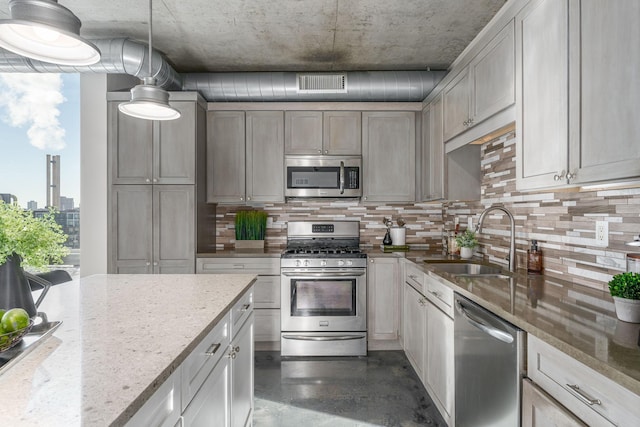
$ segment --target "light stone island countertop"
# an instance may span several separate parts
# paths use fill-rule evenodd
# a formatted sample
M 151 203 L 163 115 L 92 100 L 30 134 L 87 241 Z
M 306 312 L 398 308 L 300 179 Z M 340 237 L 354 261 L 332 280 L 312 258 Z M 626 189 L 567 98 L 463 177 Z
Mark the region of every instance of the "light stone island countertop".
M 0 419 L 3 425 L 20 426 L 103 426 L 124 424 L 169 376 L 252 284 L 256 276 L 247 274 L 229 275 L 195 275 L 96 275 L 52 287 L 38 310 L 47 314 L 49 321 L 62 320 L 62 325 L 48 338 L 22 359 L 0 375 L 1 404 Z

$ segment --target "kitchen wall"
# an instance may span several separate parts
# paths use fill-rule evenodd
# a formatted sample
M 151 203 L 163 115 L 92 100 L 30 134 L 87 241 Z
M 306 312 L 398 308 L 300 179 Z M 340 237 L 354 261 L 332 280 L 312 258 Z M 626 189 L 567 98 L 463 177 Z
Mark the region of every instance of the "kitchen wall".
M 514 215 L 516 222 L 517 261 L 520 267 L 526 268 L 526 251 L 532 239 L 537 239 L 544 255 L 544 274 L 603 290 L 608 290 L 607 283 L 612 275 L 626 270 L 626 253 L 634 252 L 634 248 L 624 244 L 640 233 L 640 188 L 600 190 L 596 191 L 555 191 L 517 192 L 515 180 L 515 133 L 512 131 L 482 145 L 481 153 L 483 177 L 480 202 L 448 202 L 443 205 L 443 219 L 445 229 L 452 229 L 455 215 L 460 218 L 461 227 L 466 227 L 468 216 L 472 217 L 475 226 L 483 209 L 494 203 L 503 203 Z M 508 232 L 509 224 L 508 218 L 498 212 L 486 217 L 480 237 L 480 252 L 490 261 L 503 263 L 509 248 Z M 595 223 L 598 219 L 609 222 L 609 247 L 595 246 Z
M 458 216 L 462 230 L 467 226 L 467 217 L 472 217 L 474 227 L 483 209 L 495 203 L 502 203 L 515 215 L 516 225 L 517 262 L 520 267 L 526 268 L 526 251 L 532 239 L 537 239 L 544 254 L 544 271 L 546 275 L 604 290 L 611 276 L 626 269 L 625 254 L 635 249 L 624 244 L 640 233 L 640 188 L 582 191 L 555 191 L 517 192 L 515 181 L 515 132 L 511 131 L 483 144 L 481 148 L 481 161 L 483 176 L 480 201 L 472 202 L 459 201 L 409 204 L 367 205 L 354 201 L 296 201 L 283 204 L 267 204 L 263 206 L 272 221 L 268 226 L 266 246 L 283 247 L 286 242 L 286 222 L 293 220 L 351 219 L 361 221 L 361 240 L 363 245 L 377 247 L 381 244 L 385 229 L 382 223 L 383 217 L 392 217 L 394 221 L 401 215 L 407 223 L 407 244 L 427 249 L 442 250 L 442 229 L 453 229 L 454 217 Z M 487 217 L 479 238 L 481 245 L 477 253 L 490 261 L 507 265 L 505 258 L 509 247 L 509 222 L 507 217 L 497 212 Z M 239 207 L 218 205 L 216 212 L 216 244 L 218 249 L 232 249 L 234 240 L 234 216 Z M 599 247 L 594 244 L 596 220 L 609 221 L 609 247 Z

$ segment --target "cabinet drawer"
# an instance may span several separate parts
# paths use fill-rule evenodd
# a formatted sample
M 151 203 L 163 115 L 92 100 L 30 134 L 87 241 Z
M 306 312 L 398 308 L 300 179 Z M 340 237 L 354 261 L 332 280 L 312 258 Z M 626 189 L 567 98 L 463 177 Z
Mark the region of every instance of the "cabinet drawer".
M 281 299 L 280 298 L 281 287 L 280 276 L 265 276 L 259 275 L 254 285 L 254 296 L 255 308 L 280 308 Z
M 230 315 L 228 312 L 207 336 L 200 342 L 189 356 L 185 360 L 182 365 L 182 382 L 181 386 L 182 400 L 182 410 L 184 411 L 218 362 L 226 353 L 230 344 Z
M 280 309 L 256 309 L 254 312 L 255 327 L 254 328 L 254 340 L 257 342 L 265 342 L 280 341 Z
M 178 408 L 180 407 L 180 391 L 178 390 L 181 373 L 179 369 L 172 373 L 166 381 L 162 383 L 159 387 L 153 394 L 125 425 L 127 427 L 147 426 L 160 427 L 174 427 L 179 421 L 181 412 Z
M 452 289 L 444 283 L 440 282 L 439 278 L 436 278 L 428 274 L 425 274 L 425 286 L 426 290 L 425 295 L 430 301 L 450 317 L 453 318 L 454 314 L 454 293 Z
M 233 339 L 253 310 L 254 306 L 254 291 L 252 286 L 236 303 L 231 310 L 231 339 Z
M 220 258 L 197 258 L 196 267 L 197 273 L 201 274 L 206 273 L 229 274 L 239 273 L 269 275 L 280 275 L 280 258 L 268 257 L 253 257 L 249 258 L 235 257 L 222 257 Z
M 424 284 L 425 277 L 425 273 L 419 269 L 416 265 L 408 261 L 405 265 L 405 275 L 404 280 L 418 291 L 424 294 L 425 293 Z
M 528 376 L 550 395 L 590 426 L 625 426 L 640 425 L 640 397 L 578 361 L 534 336 L 529 335 L 528 342 Z M 593 400 L 590 405 L 588 400 Z

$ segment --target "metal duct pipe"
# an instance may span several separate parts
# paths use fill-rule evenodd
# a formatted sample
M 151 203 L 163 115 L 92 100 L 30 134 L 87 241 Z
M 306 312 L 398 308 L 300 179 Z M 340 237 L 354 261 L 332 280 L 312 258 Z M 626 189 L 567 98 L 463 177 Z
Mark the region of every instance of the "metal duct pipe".
M 347 93 L 297 93 L 297 73 L 293 72 L 214 73 L 191 73 L 183 75 L 183 91 L 198 91 L 206 100 L 214 102 L 316 101 L 371 102 L 418 102 L 424 100 L 446 73 L 442 71 L 356 71 L 347 73 Z
M 0 72 L 11 73 L 11 72 L 24 73 L 36 72 L 43 73 L 71 73 L 76 72 L 81 73 L 128 74 L 140 78 L 148 77 L 148 62 L 149 58 L 147 45 L 136 42 L 126 38 L 118 38 L 114 39 L 91 40 L 101 52 L 101 60 L 97 63 L 90 66 L 83 66 L 77 67 L 60 65 L 34 60 L 0 49 Z M 173 68 L 160 53 L 154 50 L 152 56 L 152 69 L 158 85 L 168 90 L 182 90 L 181 76 Z
M 154 50 L 152 56 L 153 75 L 156 79 L 157 85 L 167 90 L 198 91 L 207 101 L 221 102 L 318 101 L 367 102 L 418 102 L 424 100 L 446 73 L 445 71 L 359 71 L 347 72 L 347 93 L 297 93 L 297 73 L 293 72 L 210 73 L 189 73 L 180 76 L 159 52 Z M 32 72 L 47 73 L 101 73 L 128 74 L 141 79 L 148 76 L 148 46 L 125 38 L 90 40 L 101 50 L 101 60 L 94 65 L 78 67 L 57 65 L 31 59 L 0 49 L 0 72 L 28 73 Z

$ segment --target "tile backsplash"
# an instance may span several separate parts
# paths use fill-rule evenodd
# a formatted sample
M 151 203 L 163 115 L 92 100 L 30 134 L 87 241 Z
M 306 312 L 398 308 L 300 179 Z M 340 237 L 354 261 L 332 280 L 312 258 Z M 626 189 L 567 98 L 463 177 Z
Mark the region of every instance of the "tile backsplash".
M 481 166 L 483 173 L 481 200 L 472 202 L 458 201 L 422 203 L 371 205 L 353 201 L 291 201 L 286 203 L 260 205 L 269 215 L 266 245 L 270 247 L 283 247 L 286 243 L 286 222 L 296 220 L 359 220 L 361 224 L 361 243 L 365 246 L 376 247 L 380 245 L 385 234 L 384 217 L 391 217 L 394 222 L 401 216 L 406 222 L 406 244 L 430 249 L 442 250 L 442 229 L 452 229 L 455 217 L 459 218 L 461 229 L 465 228 L 470 216 L 475 227 L 482 210 L 495 203 L 501 203 L 514 214 L 516 227 L 517 264 L 526 269 L 526 251 L 532 239 L 537 239 L 544 255 L 544 274 L 606 291 L 610 276 L 626 269 L 626 253 L 634 252 L 634 248 L 624 244 L 640 233 L 640 188 L 582 191 L 553 191 L 517 192 L 515 180 L 515 133 L 511 131 L 483 144 L 481 150 Z M 507 265 L 509 221 L 507 217 L 493 211 L 485 220 L 483 231 L 479 236 L 480 246 L 478 253 L 490 261 Z M 234 241 L 234 224 L 235 212 L 243 207 L 218 205 L 216 209 L 216 249 L 232 249 Z M 609 245 L 604 248 L 595 243 L 595 221 L 607 221 L 609 228 Z

